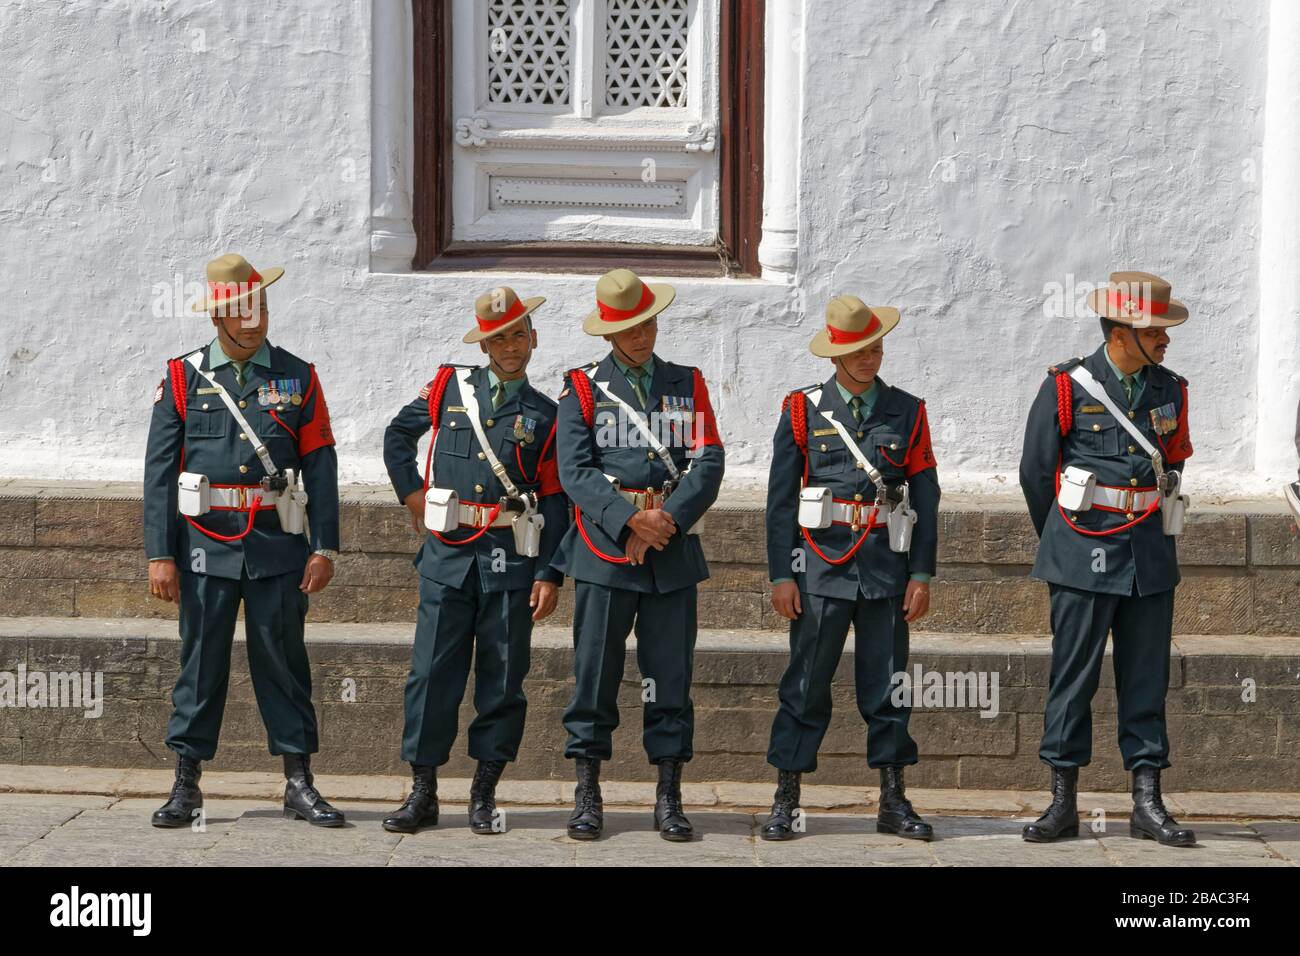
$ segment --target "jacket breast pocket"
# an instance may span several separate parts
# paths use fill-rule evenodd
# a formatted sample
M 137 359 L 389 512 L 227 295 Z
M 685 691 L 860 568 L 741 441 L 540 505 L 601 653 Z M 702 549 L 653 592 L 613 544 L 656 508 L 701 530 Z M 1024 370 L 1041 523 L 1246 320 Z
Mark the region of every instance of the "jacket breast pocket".
M 440 425 L 437 438 L 437 448 L 439 452 L 462 457 L 469 457 L 472 430 L 465 414 L 444 412 Z
M 893 476 L 901 474 L 903 469 L 906 455 L 905 439 L 898 433 L 890 431 L 878 431 L 869 436 L 873 452 L 873 461 L 882 474 Z
M 810 437 L 808 446 L 809 466 L 809 480 L 819 477 L 841 474 L 848 467 L 849 452 L 838 439 L 833 439 Z
M 1092 415 L 1076 414 L 1075 419 L 1075 436 L 1082 450 L 1101 456 L 1114 456 L 1119 454 L 1119 424 L 1109 415 Z
M 292 428 L 296 433 L 297 429 L 296 414 L 276 411 L 273 417 L 272 410 L 268 409 L 263 411 L 252 424 L 256 427 L 258 435 L 264 439 L 284 438 L 292 440 L 293 436 L 287 428 Z M 281 421 L 276 421 L 276 415 Z
M 187 412 L 186 437 L 223 437 L 227 436 L 230 419 L 228 411 L 222 406 L 205 409 L 200 405 L 196 406 L 192 405 Z

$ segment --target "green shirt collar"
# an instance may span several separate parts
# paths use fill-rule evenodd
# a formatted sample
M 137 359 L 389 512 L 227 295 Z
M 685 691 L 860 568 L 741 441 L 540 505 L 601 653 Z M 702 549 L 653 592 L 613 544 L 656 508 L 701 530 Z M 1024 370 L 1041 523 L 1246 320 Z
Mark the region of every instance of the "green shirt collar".
M 862 401 L 860 412 L 864 418 L 870 414 L 878 393 L 877 381 L 873 380 L 871 385 L 860 397 Z M 851 401 L 854 395 L 839 382 L 837 377 L 834 383 L 845 404 L 851 406 Z
M 1124 372 L 1120 371 L 1111 358 L 1107 347 L 1103 346 L 1103 353 L 1109 366 L 1120 382 L 1122 383 L 1125 377 Z M 1133 379 L 1136 386 L 1141 386 L 1144 379 L 1145 366 L 1133 373 Z
M 214 338 L 210 349 L 209 362 L 209 368 L 213 371 L 227 364 L 234 364 L 235 360 L 230 358 L 225 352 L 218 338 Z M 268 344 L 265 339 L 257 352 L 248 360 L 254 364 L 267 368 L 271 367 Z
M 648 378 L 652 379 L 654 374 L 655 367 L 653 353 L 640 367 Z M 616 365 L 626 377 L 634 366 L 627 365 L 618 358 L 616 354 L 611 353 L 614 361 Z
M 523 386 L 527 381 L 526 375 L 520 378 L 504 381 L 506 397 L 507 400 L 516 396 Z M 502 381 L 495 374 L 493 370 L 489 367 L 487 370 L 489 385 L 489 394 L 495 389 L 498 383 Z

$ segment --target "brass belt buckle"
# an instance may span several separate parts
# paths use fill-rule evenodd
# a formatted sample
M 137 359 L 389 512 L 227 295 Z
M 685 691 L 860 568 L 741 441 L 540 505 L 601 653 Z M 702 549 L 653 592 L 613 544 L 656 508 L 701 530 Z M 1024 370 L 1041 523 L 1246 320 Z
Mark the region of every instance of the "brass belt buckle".
M 1135 498 L 1136 492 L 1131 488 L 1125 490 L 1124 503 L 1121 510 L 1127 513 L 1134 512 Z
M 247 510 L 248 506 L 247 495 L 247 488 L 242 486 L 238 488 L 239 495 L 238 504 L 238 510 Z
M 861 514 L 863 506 L 862 502 L 855 502 L 851 507 L 851 531 L 854 532 L 858 531 L 861 525 Z

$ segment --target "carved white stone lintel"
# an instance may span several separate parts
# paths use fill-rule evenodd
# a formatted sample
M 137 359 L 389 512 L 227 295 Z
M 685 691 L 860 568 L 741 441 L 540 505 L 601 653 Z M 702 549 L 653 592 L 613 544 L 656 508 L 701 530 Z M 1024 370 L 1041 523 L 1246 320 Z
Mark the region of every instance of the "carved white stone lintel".
M 625 152 L 640 149 L 657 152 L 713 152 L 716 148 L 716 126 L 708 122 L 692 122 L 676 128 L 598 126 L 594 124 L 566 127 L 515 129 L 493 126 L 486 116 L 469 116 L 456 119 L 454 139 L 459 146 L 470 148 L 576 149 Z

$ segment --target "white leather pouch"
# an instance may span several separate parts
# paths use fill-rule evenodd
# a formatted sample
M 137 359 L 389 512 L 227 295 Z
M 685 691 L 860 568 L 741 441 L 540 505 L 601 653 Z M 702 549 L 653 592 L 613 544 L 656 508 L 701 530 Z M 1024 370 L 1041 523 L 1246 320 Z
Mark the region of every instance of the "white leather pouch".
M 183 472 L 178 475 L 178 500 L 177 505 L 179 513 L 191 517 L 199 517 L 208 513 L 211 507 L 211 491 L 208 477 L 202 474 Z
M 1070 466 L 1063 471 L 1057 500 L 1064 509 L 1073 512 L 1083 512 L 1091 509 L 1096 482 L 1096 475 L 1076 466 Z
M 516 551 L 519 555 L 527 557 L 537 557 L 540 551 L 540 541 L 541 533 L 545 523 L 544 516 L 538 513 L 516 515 L 512 520 L 512 529 Z
M 427 529 L 441 533 L 446 533 L 456 530 L 459 526 L 459 499 L 455 490 L 430 487 L 425 495 L 424 523 Z
M 812 529 L 825 529 L 832 525 L 832 494 L 829 488 L 806 487 L 800 491 L 797 516 L 800 527 Z
M 285 490 L 281 491 L 276 501 L 275 507 L 281 528 L 285 532 L 291 534 L 302 534 L 306 526 L 306 514 L 307 494 L 298 485 L 298 479 L 293 470 L 288 469 L 283 473 L 288 483 Z

